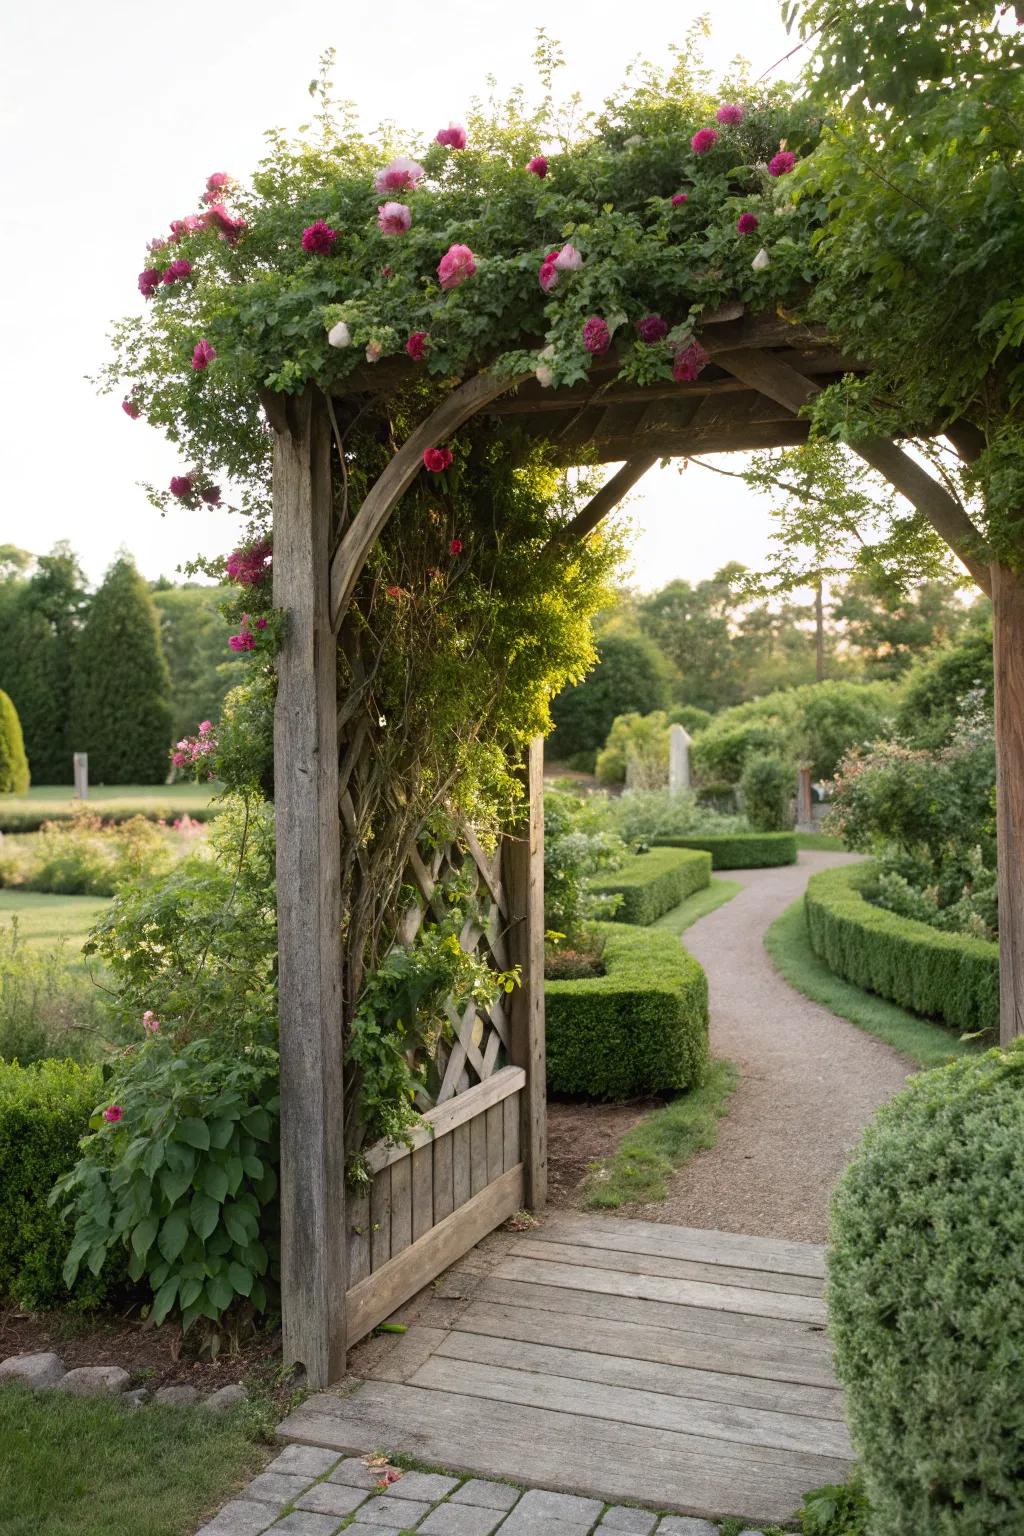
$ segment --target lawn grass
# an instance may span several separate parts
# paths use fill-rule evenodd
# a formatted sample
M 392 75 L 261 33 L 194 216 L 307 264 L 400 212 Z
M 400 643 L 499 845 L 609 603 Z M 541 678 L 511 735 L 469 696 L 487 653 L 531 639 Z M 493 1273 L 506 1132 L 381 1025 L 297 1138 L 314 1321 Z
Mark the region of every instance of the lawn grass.
M 56 895 L 0 889 L 0 927 L 8 929 L 13 918 L 17 919 L 19 936 L 29 947 L 52 950 L 63 936 L 68 939 L 68 952 L 79 950 L 90 928 L 110 903 L 105 897 Z
M 740 882 L 713 877 L 708 886 L 698 890 L 651 925 L 680 935 L 694 923 L 730 900 L 743 888 Z
M 166 820 L 187 813 L 194 817 L 204 819 L 216 813 L 217 807 L 211 804 L 217 786 L 182 782 L 170 786 L 146 785 L 90 786 L 86 802 L 76 800 L 70 785 L 32 786 L 25 795 L 0 795 L 0 831 L 35 831 L 43 820 L 68 818 L 83 807 L 105 818 L 124 819 L 133 815 L 146 815 L 152 818 Z
M 834 975 L 812 950 L 806 924 L 802 897 L 784 911 L 765 933 L 765 946 L 777 970 L 796 991 L 866 1031 L 872 1033 L 915 1062 L 919 1067 L 927 1069 L 941 1065 L 953 1058 L 975 1053 L 986 1047 L 977 1041 L 962 1040 L 945 1026 L 917 1016 Z
M 50 1392 L 38 1395 L 11 1384 L 0 1388 L 0 1530 L 8 1536 L 189 1536 L 266 1461 L 267 1453 L 255 1441 L 245 1408 L 222 1418 L 196 1408 L 149 1405 L 135 1412 L 109 1399 L 77 1399 Z
M 845 845 L 840 838 L 821 832 L 796 832 L 796 838 L 798 850 L 808 850 L 834 852 L 841 852 L 846 851 Z
M 669 1177 L 697 1151 L 715 1145 L 718 1121 L 726 1112 L 728 1098 L 737 1086 L 738 1071 L 730 1061 L 712 1061 L 704 1082 L 646 1117 L 624 1135 L 615 1152 L 590 1176 L 583 1198 L 583 1208 L 610 1210 L 631 1202 L 657 1201 L 666 1198 Z

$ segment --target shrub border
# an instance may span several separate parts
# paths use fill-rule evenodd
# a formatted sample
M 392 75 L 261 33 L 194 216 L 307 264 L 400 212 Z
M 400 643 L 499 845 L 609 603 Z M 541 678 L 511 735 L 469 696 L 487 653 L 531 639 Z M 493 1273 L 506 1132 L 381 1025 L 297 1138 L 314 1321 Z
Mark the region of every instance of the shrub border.
M 647 852 L 630 855 L 620 869 L 593 883 L 593 890 L 607 895 L 618 894 L 624 899 L 612 920 L 621 923 L 644 926 L 652 924 L 695 892 L 710 885 L 713 860 L 706 851 L 657 847 Z
M 795 864 L 798 854 L 796 834 L 790 831 L 769 833 L 742 833 L 686 837 L 665 836 L 654 839 L 655 846 L 701 850 L 711 853 L 713 870 L 773 867 Z

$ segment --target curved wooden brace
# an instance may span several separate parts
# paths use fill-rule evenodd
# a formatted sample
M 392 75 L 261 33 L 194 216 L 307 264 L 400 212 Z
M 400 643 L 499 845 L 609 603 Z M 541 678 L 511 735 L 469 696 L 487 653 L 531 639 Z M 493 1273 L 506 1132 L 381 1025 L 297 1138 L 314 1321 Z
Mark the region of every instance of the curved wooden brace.
M 330 606 L 332 626 L 336 631 L 373 545 L 386 525 L 397 503 L 410 487 L 421 468 L 424 451 L 442 442 L 482 408 L 530 375 L 501 379 L 482 371 L 452 391 L 403 443 L 367 494 L 334 555 L 330 576 Z
M 648 453 L 626 461 L 566 527 L 558 537 L 565 541 L 582 539 L 594 529 L 602 518 L 612 511 L 657 460 L 659 455 Z

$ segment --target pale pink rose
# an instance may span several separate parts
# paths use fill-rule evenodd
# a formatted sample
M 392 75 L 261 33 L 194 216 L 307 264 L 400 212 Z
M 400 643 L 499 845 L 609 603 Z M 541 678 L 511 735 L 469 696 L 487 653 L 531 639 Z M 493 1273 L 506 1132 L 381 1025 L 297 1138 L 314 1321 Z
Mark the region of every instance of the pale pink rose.
M 558 271 L 577 271 L 581 269 L 583 264 L 583 258 L 580 252 L 570 243 L 566 243 L 554 259 L 554 265 Z
M 382 354 L 382 347 L 380 343 L 372 339 L 367 345 L 365 354 L 367 362 L 374 363 L 378 361 Z
M 412 217 L 409 207 L 398 202 L 390 201 L 378 207 L 378 225 L 381 233 L 387 236 L 397 236 L 405 233 L 411 225 Z
M 399 156 L 376 175 L 374 184 L 377 191 L 382 193 L 414 190 L 425 173 L 423 167 L 407 156 Z
M 440 286 L 447 291 L 457 287 L 468 278 L 475 274 L 477 269 L 475 257 L 469 247 L 463 244 L 453 244 L 442 258 L 437 269 Z
M 446 129 L 440 129 L 436 135 L 436 143 L 458 150 L 466 149 L 467 139 L 467 133 L 464 126 L 451 122 Z

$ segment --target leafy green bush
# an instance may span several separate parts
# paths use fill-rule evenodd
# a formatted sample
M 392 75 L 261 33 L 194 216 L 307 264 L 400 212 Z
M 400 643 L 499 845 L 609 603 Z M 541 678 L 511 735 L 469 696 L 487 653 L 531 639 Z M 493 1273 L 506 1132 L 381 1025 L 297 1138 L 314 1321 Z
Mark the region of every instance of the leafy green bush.
M 73 967 L 65 938 L 48 950 L 29 945 L 21 936 L 16 917 L 8 928 L 0 924 L 0 1060 L 16 1060 L 24 1065 L 52 1056 L 84 1061 L 96 1055 L 95 1042 L 104 1022 L 100 991 L 90 978 Z
M 552 701 L 551 715 L 555 723 L 555 731 L 548 744 L 551 757 L 563 760 L 585 751 L 596 751 L 604 745 L 616 717 L 630 711 L 644 714 L 665 708 L 669 699 L 668 665 L 659 650 L 648 639 L 607 634 L 596 643 L 598 660 L 595 668 L 582 682 L 566 688 Z
M 691 750 L 694 768 L 701 782 L 733 786 L 739 786 L 748 759 L 761 755 L 779 755 L 785 753 L 788 745 L 785 733 L 776 726 L 758 719 L 729 723 L 729 717 L 736 712 L 731 710 L 721 716 L 694 742 Z
M 626 854 L 624 843 L 609 827 L 604 797 L 575 794 L 568 790 L 547 789 L 544 796 L 544 882 L 545 926 L 550 933 L 557 933 L 575 944 L 583 941 L 588 925 L 598 918 L 613 916 L 618 903 L 598 890 L 594 878 L 620 866 Z
M 752 829 L 759 832 L 779 832 L 788 829 L 792 824 L 791 806 L 793 775 L 789 765 L 777 755 L 765 755 L 747 761 L 740 784 L 743 808 Z
M 127 1258 L 130 1279 L 145 1282 L 151 1292 L 152 1318 L 158 1325 L 177 1306 L 186 1330 L 201 1316 L 215 1323 L 227 1309 L 244 1298 L 257 1313 L 265 1310 L 272 1296 L 277 1208 L 278 1058 L 273 1048 L 252 1046 L 231 1058 L 213 1041 L 201 1038 L 179 1048 L 158 1032 L 122 1059 L 104 1086 L 105 1107 L 92 1115 L 78 1162 L 57 1182 L 50 1199 L 74 1218 L 74 1232 L 62 1275 L 71 1288 L 81 1272 L 99 1276 Z
M 182 850 L 171 833 L 139 815 L 113 826 L 105 825 L 100 817 L 83 810 L 70 819 L 45 822 L 42 830 L 0 855 L 0 885 L 61 895 L 87 895 L 110 896 L 125 882 L 154 878 L 168 871 Z
M 46 1201 L 56 1180 L 67 1174 L 76 1161 L 80 1139 L 88 1128 L 89 1118 L 101 1090 L 100 1069 L 66 1061 L 46 1060 L 27 1066 L 0 1062 L 0 1294 L 32 1310 L 66 1304 L 69 1294 L 61 1276 L 70 1241 L 69 1228 Z M 100 1279 L 90 1276 L 75 1294 L 80 1305 L 96 1304 L 108 1289 L 108 1275 Z
M 801 1523 L 802 1536 L 872 1536 L 874 1527 L 869 1525 L 870 1510 L 860 1477 L 856 1474 L 848 1484 L 825 1486 L 805 1494 L 799 1514 Z
M 633 787 L 643 790 L 655 790 L 667 786 L 669 765 L 669 724 L 666 710 L 657 710 L 647 714 L 632 712 L 617 716 L 613 722 L 605 743 L 595 759 L 595 775 L 602 785 L 621 785 L 629 781 Z
M 739 784 L 748 759 L 756 755 L 777 755 L 793 766 L 808 764 L 815 779 L 831 777 L 843 755 L 851 749 L 872 742 L 889 733 L 899 692 L 892 683 L 863 684 L 831 681 L 777 691 L 721 712 L 695 739 L 692 750 L 695 769 L 701 780 Z
M 660 836 L 655 845 L 704 850 L 711 854 L 713 870 L 771 867 L 797 863 L 797 839 L 793 832 L 760 833 L 740 833 L 721 835 L 677 836 Z
M 871 1512 L 871 1536 L 990 1536 L 1024 1530 L 1020 1427 L 1024 1420 L 1024 1271 L 1019 1263 L 1024 1205 L 1024 1049 L 1019 1042 L 1008 1051 L 964 1059 L 917 1077 L 877 1115 L 833 1199 L 827 1293 L 836 1360 Z
M 663 847 L 629 856 L 615 873 L 594 882 L 594 889 L 602 894 L 619 896 L 622 901 L 614 915 L 615 921 L 642 926 L 647 926 L 678 905 L 697 890 L 709 886 L 711 877 L 711 856 L 703 852 Z
M 896 728 L 900 737 L 913 747 L 935 749 L 946 744 L 955 731 L 966 704 L 972 696 L 980 698 L 986 711 L 992 711 L 994 682 L 991 625 L 989 621 L 951 647 L 926 659 L 910 672 L 896 719 Z
M 819 872 L 808 883 L 805 902 L 809 937 L 814 951 L 836 975 L 926 1017 L 937 1018 L 960 1030 L 972 1032 L 995 1029 L 999 1015 L 999 961 L 997 944 L 965 935 L 947 933 L 873 905 L 863 894 L 876 875 L 871 865 L 858 865 Z
M 711 712 L 692 704 L 672 705 L 668 711 L 668 720 L 670 724 L 678 723 L 682 725 L 692 737 L 707 727 L 714 717 Z
M 743 817 L 722 813 L 700 804 L 693 793 L 670 794 L 667 790 L 655 791 L 635 790 L 605 801 L 606 821 L 628 845 L 651 843 L 663 837 L 712 834 L 718 835 L 748 830 Z
M 662 930 L 602 924 L 604 976 L 545 983 L 548 1088 L 553 1092 L 622 1100 L 646 1093 L 684 1089 L 702 1081 L 708 1062 L 708 983 L 702 968 L 673 935 Z
M 30 782 L 29 766 L 25 751 L 21 724 L 15 707 L 8 694 L 0 690 L 0 794 L 23 794 L 28 790 Z

